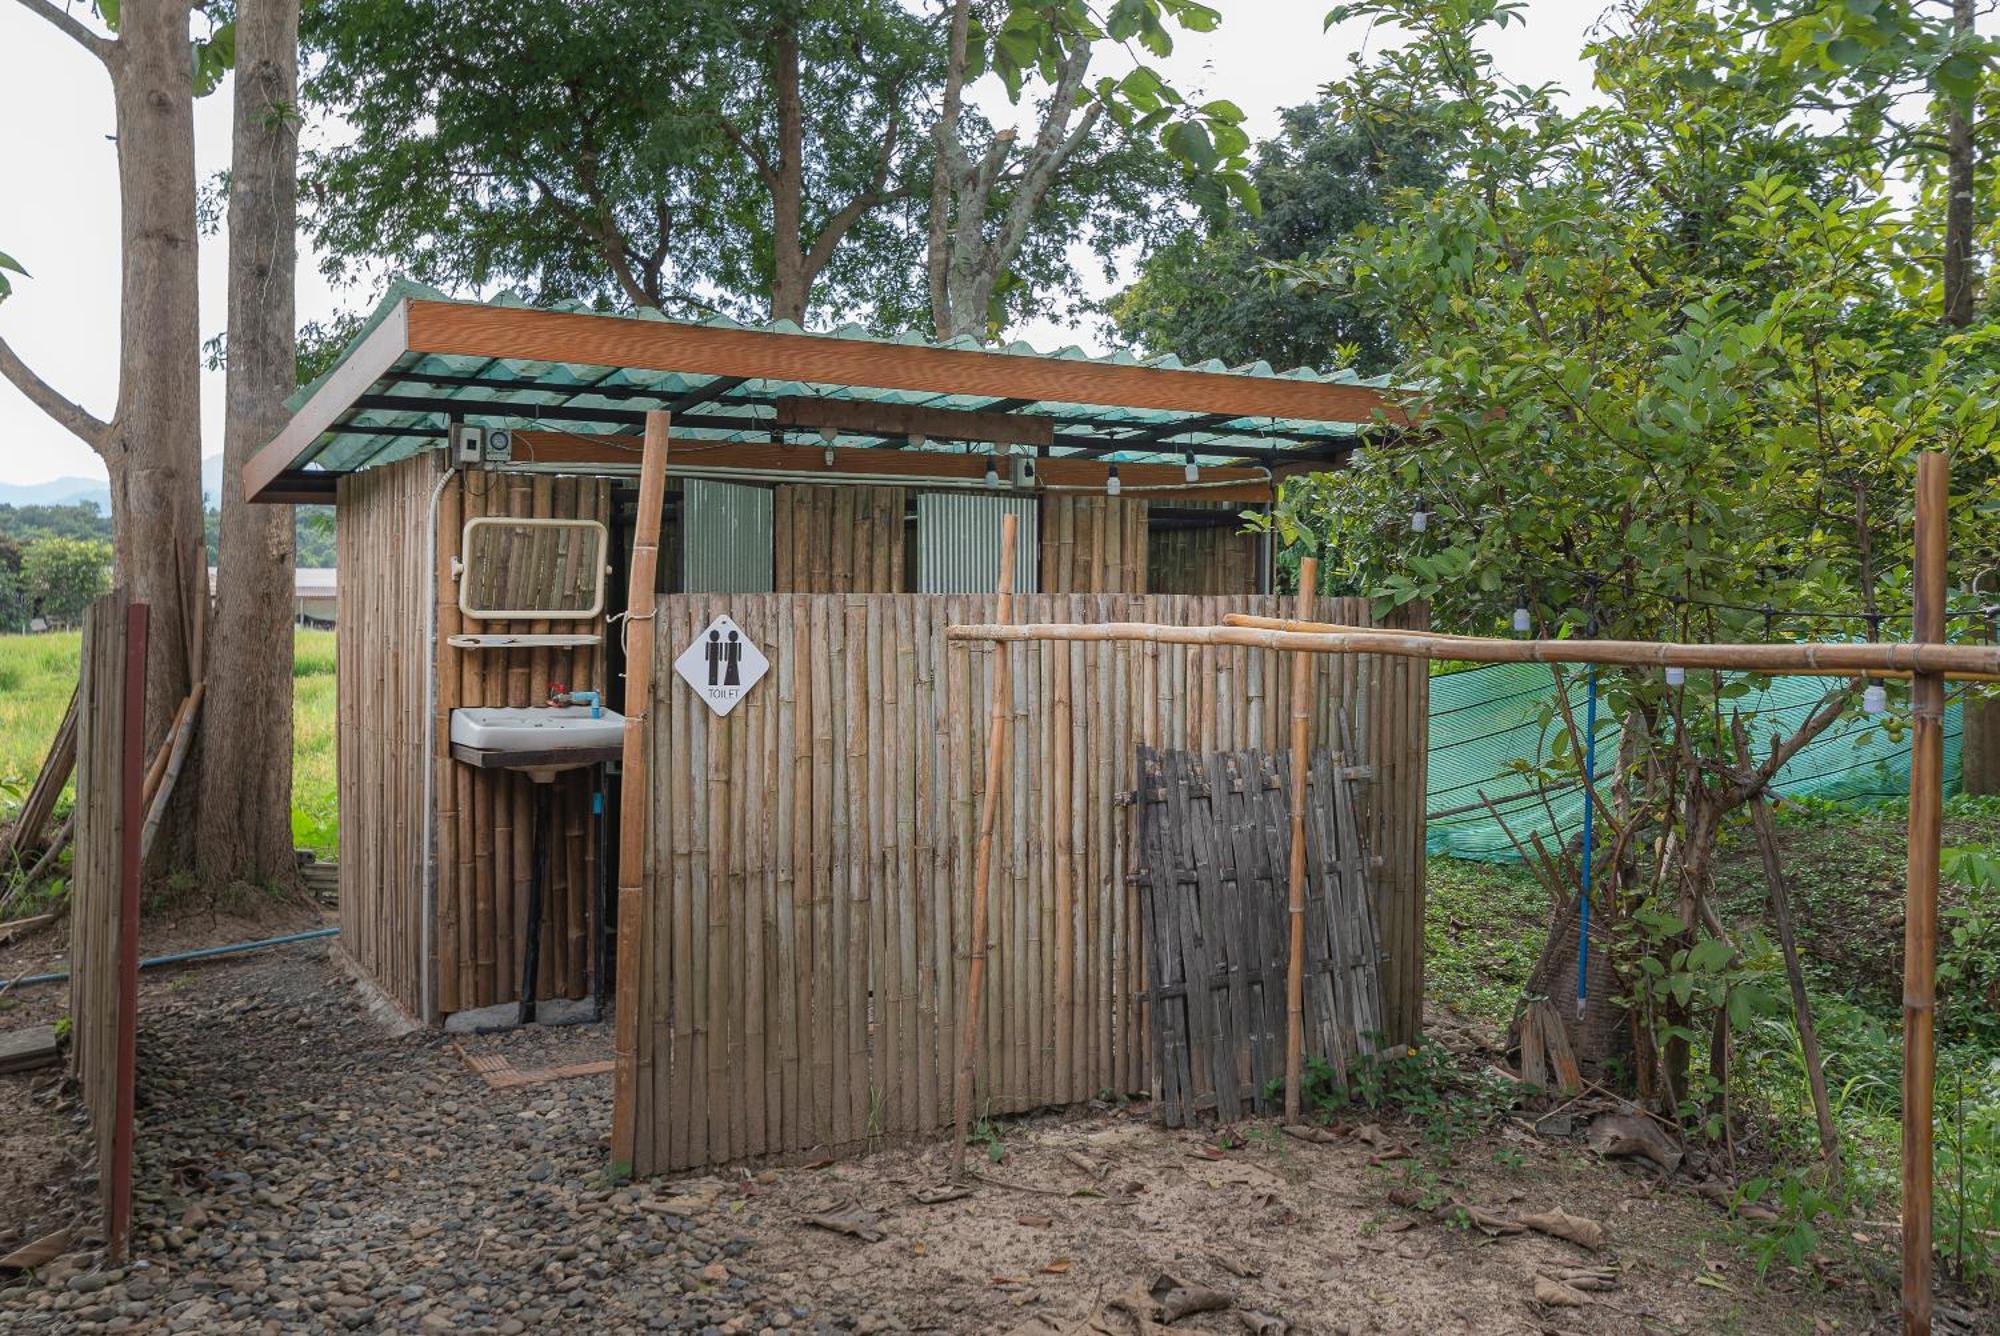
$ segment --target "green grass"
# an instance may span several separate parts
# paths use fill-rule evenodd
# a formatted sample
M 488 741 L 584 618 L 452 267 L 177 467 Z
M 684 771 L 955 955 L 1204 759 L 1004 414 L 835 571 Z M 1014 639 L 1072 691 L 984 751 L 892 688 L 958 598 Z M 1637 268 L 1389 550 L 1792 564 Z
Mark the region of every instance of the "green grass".
M 0 637 L 0 819 L 9 818 L 35 777 L 75 686 L 80 650 L 80 632 Z M 294 833 L 298 845 L 331 858 L 338 842 L 335 753 L 334 632 L 301 629 L 296 632 L 294 670 Z

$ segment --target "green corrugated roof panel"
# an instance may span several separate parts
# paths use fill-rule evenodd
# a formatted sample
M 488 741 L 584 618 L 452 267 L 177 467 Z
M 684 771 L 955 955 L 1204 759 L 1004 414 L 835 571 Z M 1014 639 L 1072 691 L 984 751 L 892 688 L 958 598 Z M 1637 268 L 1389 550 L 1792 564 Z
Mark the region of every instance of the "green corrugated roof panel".
M 489 387 L 442 384 L 425 385 L 422 397 L 452 401 L 466 420 L 484 425 L 519 427 L 547 426 L 587 436 L 623 429 L 614 425 L 540 420 L 531 407 L 536 403 L 635 411 L 666 407 L 715 379 L 707 376 L 585 364 L 414 354 L 404 356 L 374 390 L 403 379 L 421 381 L 428 376 L 498 378 L 509 382 L 504 392 Z M 1203 415 L 1144 409 L 1037 401 L 1034 415 L 1064 418 L 1072 431 L 1152 430 L 1158 435 L 1107 457 L 1126 461 L 1178 459 L 1191 445 L 1199 458 L 1204 445 L 1283 448 L 1286 441 L 1330 442 L 1357 435 L 1358 426 L 1291 419 L 1232 419 L 1195 432 L 1158 431 Z M 707 424 L 676 428 L 689 439 L 735 442 L 766 441 L 771 431 L 769 410 L 746 400 L 794 396 L 979 411 L 996 401 L 991 395 L 929 393 L 870 387 L 755 379 L 699 404 L 703 418 L 741 417 L 742 429 Z M 369 430 L 437 427 L 439 412 L 357 409 L 321 438 L 307 466 L 346 472 L 394 461 L 424 449 L 424 437 Z M 1190 369 L 1173 354 L 1143 360 L 1126 350 L 1095 358 L 1072 345 L 1049 353 L 1017 339 L 992 351 L 1015 355 L 1387 388 L 1387 377 L 1364 379 L 1347 370 L 1322 374 L 1303 367 L 1277 372 L 1265 361 L 1230 369 L 1214 358 Z M 459 300 L 417 281 L 395 279 L 333 367 L 286 402 L 293 411 L 302 406 L 401 302 L 411 299 L 452 303 Z M 962 338 L 941 344 L 911 332 L 889 339 L 851 323 L 815 336 L 890 345 L 983 348 L 976 340 Z M 805 334 L 789 320 L 749 325 L 718 315 L 697 323 L 707 327 Z M 533 306 L 513 292 L 502 292 L 486 305 L 522 308 Z M 602 315 L 582 302 L 563 301 L 541 308 Z M 576 393 L 581 386 L 617 389 L 617 395 Z M 658 311 L 643 310 L 635 318 L 665 320 Z

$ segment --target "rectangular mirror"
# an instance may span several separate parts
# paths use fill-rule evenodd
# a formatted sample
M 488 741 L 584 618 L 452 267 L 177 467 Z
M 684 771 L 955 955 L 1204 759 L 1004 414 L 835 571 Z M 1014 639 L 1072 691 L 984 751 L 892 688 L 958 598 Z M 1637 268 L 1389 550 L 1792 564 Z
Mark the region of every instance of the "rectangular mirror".
M 464 616 L 484 620 L 590 619 L 602 613 L 607 545 L 606 526 L 594 520 L 481 517 L 468 521 L 463 532 L 459 606 Z

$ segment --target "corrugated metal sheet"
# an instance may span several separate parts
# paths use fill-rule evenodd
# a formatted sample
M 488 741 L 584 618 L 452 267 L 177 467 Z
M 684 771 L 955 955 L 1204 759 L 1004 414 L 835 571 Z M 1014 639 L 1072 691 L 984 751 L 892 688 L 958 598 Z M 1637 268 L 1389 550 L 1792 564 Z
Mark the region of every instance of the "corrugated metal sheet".
M 773 591 L 773 497 L 770 488 L 689 478 L 682 483 L 681 514 L 683 593 L 761 593 Z
M 917 535 L 918 593 L 986 593 L 995 590 L 1002 516 L 1011 512 L 1019 517 L 1015 574 L 1015 592 L 1038 593 L 1038 498 L 1031 495 L 967 492 L 928 492 L 917 495 Z

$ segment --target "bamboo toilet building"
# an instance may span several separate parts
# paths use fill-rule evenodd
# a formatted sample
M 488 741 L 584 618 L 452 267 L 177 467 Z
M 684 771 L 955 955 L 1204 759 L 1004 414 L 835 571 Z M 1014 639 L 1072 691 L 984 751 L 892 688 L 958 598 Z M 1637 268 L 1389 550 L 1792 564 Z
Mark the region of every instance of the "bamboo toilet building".
M 642 1173 L 755 1158 L 821 1156 L 949 1129 L 964 1026 L 972 1011 L 980 1112 L 1008 1112 L 1154 1088 L 1137 846 L 1138 753 L 1280 755 L 1293 733 L 1294 657 L 1250 646 L 1107 642 L 1013 646 L 994 734 L 995 648 L 946 640 L 946 626 L 995 622 L 1001 517 L 1015 516 L 1011 620 L 1211 626 L 1230 614 L 1293 615 L 1272 589 L 1272 550 L 1241 518 L 1268 505 L 1282 476 L 1336 469 L 1384 423 L 1380 390 L 1348 378 L 951 345 L 447 300 L 409 285 L 397 288 L 244 472 L 251 499 L 337 506 L 341 942 L 352 966 L 423 1023 L 514 1023 L 611 1005 L 618 1039 L 613 1157 Z M 1299 680 L 1313 738 L 1341 742 L 1369 873 L 1385 1038 L 1407 1040 L 1420 1016 L 1426 669 L 1408 657 L 1314 655 Z M 972 874 L 991 736 L 1001 736 L 980 1006 L 967 1007 Z M 1366 602 L 1333 598 L 1314 615 L 1367 624 Z

